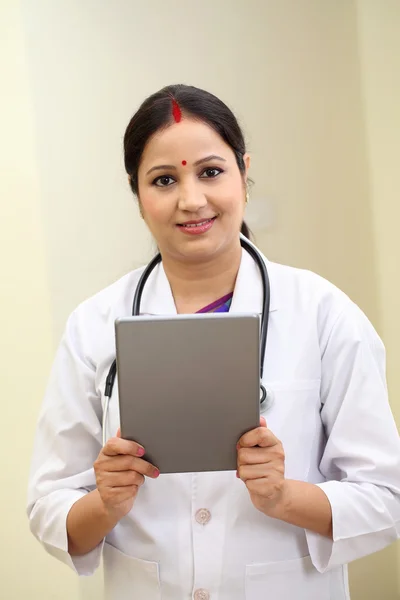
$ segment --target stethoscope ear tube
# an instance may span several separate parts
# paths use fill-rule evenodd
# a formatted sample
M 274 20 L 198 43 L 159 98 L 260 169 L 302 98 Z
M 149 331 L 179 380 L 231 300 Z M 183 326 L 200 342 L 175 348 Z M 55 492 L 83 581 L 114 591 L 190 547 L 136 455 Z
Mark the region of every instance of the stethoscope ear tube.
M 116 375 L 117 366 L 116 359 L 114 359 L 106 379 L 105 390 L 105 396 L 109 398 L 111 397 L 114 383 Z
M 161 262 L 162 258 L 159 252 L 151 261 L 144 270 L 140 278 L 135 291 L 132 308 L 132 316 L 140 316 L 140 306 L 142 295 L 146 281 L 157 264 Z
M 261 382 L 263 377 L 265 355 L 268 330 L 270 305 L 270 286 L 267 268 L 262 257 L 255 247 L 244 238 L 242 236 L 240 240 L 242 246 L 252 257 L 259 269 L 262 281 L 263 293 L 263 303 L 260 336 L 260 383 L 261 397 L 260 404 L 265 398 L 264 393 L 266 394 L 265 389 Z

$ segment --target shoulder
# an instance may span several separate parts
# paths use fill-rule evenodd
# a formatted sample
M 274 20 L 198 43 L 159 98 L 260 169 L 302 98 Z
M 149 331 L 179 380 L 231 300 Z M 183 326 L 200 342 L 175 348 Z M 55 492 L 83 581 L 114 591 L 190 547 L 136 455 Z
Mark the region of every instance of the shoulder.
M 268 260 L 252 242 L 250 243 L 263 260 L 267 269 L 270 284 L 271 310 L 279 309 L 280 314 L 288 321 L 302 319 L 306 322 L 317 321 L 320 328 L 326 325 L 326 321 L 332 322 L 340 313 L 352 304 L 351 299 L 334 284 L 316 273 L 309 270 L 285 265 Z M 250 261 L 246 261 L 246 267 L 251 268 L 255 278 L 256 269 L 255 265 L 250 266 Z
M 356 342 L 362 339 L 374 346 L 381 348 L 382 344 L 380 339 L 369 319 L 347 294 L 325 278 L 311 271 L 292 267 L 266 261 L 271 281 L 271 291 L 275 284 L 279 304 L 282 309 L 282 317 L 286 319 L 289 314 L 293 314 L 294 320 L 302 319 L 304 323 L 309 323 L 310 330 L 316 326 L 322 352 L 330 340 L 352 340 Z
M 272 262 L 266 261 L 267 269 L 270 274 L 271 286 L 276 285 L 276 292 L 279 297 L 280 304 L 284 306 L 296 305 L 301 309 L 320 308 L 324 308 L 340 312 L 347 305 L 351 303 L 351 299 L 341 290 L 334 284 L 316 273 L 309 270 L 293 267 Z

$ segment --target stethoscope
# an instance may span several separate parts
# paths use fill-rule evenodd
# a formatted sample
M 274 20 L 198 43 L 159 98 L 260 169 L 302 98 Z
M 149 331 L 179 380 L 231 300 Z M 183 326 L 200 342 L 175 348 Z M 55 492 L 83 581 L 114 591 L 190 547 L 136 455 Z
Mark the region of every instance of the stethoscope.
M 260 332 L 260 406 L 263 410 L 269 408 L 273 401 L 273 392 L 269 390 L 267 391 L 262 382 L 264 367 L 264 362 L 269 320 L 270 298 L 270 284 L 267 269 L 264 260 L 256 248 L 245 238 L 241 236 L 240 241 L 241 245 L 251 256 L 257 265 L 259 269 L 261 277 L 263 290 L 263 303 Z M 146 267 L 140 278 L 135 291 L 132 308 L 132 316 L 140 316 L 140 304 L 145 285 L 150 275 L 154 269 L 162 260 L 161 254 L 157 254 Z M 117 371 L 117 364 L 115 359 L 110 368 L 106 379 L 105 388 L 105 404 L 103 414 L 103 447 L 106 442 L 106 429 L 108 410 Z

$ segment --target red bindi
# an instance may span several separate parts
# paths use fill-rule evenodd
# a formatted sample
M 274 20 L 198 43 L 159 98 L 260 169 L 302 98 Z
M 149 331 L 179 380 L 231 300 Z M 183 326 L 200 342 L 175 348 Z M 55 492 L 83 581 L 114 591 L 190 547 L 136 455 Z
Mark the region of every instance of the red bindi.
M 186 166 L 187 162 L 186 160 L 182 160 L 182 165 L 185 166 Z

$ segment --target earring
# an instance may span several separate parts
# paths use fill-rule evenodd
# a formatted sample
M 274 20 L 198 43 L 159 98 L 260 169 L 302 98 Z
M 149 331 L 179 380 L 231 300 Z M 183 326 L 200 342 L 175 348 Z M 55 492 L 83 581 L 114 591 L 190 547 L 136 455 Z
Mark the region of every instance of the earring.
M 248 190 L 246 190 L 245 203 L 247 204 L 249 203 L 249 199 L 250 199 Z

